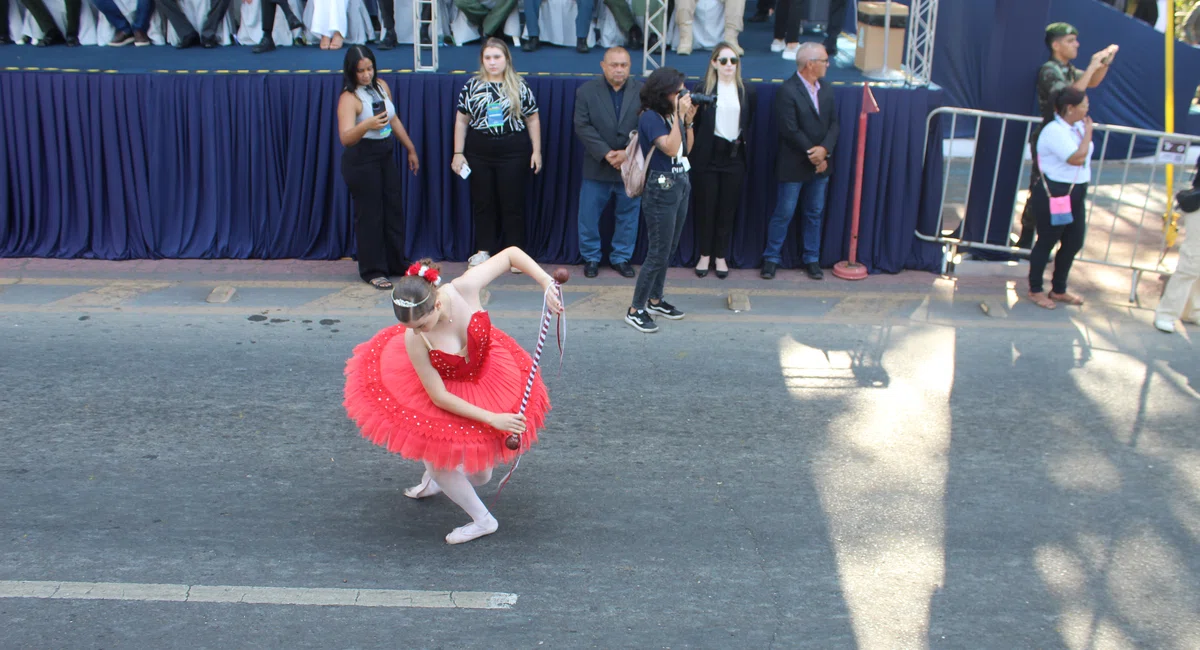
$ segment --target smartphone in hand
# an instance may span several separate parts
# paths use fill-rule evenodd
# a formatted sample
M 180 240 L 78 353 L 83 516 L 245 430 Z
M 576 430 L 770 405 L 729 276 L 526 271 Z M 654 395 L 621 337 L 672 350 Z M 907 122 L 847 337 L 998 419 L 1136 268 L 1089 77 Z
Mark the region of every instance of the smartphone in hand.
M 387 110 L 385 102 L 381 101 L 374 101 L 372 104 L 372 108 L 373 114 L 377 116 L 379 115 L 386 114 Z M 391 129 L 390 125 L 385 125 L 380 131 L 385 137 L 391 134 Z

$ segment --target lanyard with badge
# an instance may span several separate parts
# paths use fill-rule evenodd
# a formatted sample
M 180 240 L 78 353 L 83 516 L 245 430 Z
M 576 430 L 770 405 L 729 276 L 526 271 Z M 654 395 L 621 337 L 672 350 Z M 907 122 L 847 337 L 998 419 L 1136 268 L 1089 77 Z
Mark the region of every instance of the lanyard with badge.
M 489 102 L 486 106 L 486 126 L 490 129 L 497 129 L 502 128 L 505 122 L 505 113 L 504 104 L 500 101 L 499 94 L 496 99 Z

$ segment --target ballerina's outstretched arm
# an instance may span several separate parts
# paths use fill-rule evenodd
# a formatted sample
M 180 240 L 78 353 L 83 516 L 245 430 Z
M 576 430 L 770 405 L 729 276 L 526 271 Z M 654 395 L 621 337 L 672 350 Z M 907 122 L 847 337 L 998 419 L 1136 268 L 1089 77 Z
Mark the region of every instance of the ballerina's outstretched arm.
M 563 306 L 555 291 L 548 291 L 554 285 L 554 278 L 548 273 L 532 258 L 520 248 L 514 246 L 506 248 L 482 263 L 470 269 L 452 283 L 462 296 L 476 296 L 493 281 L 513 268 L 518 269 L 547 290 L 547 303 L 553 313 L 562 313 Z

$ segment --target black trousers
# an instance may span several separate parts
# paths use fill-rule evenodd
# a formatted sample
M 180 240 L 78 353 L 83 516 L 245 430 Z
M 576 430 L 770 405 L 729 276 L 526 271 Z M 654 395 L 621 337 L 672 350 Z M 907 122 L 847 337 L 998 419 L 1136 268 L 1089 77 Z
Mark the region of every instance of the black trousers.
M 1037 240 L 1030 257 L 1030 271 L 1029 282 L 1031 294 L 1043 291 L 1044 272 L 1054 245 L 1059 244 L 1059 249 L 1055 257 L 1052 285 L 1052 292 L 1061 294 L 1066 292 L 1069 273 L 1076 254 L 1083 248 L 1086 232 L 1086 219 L 1085 201 L 1088 187 L 1086 183 L 1076 184 L 1071 194 L 1072 223 L 1062 226 L 1052 226 L 1049 201 L 1045 188 L 1039 184 L 1033 191 L 1030 199 L 1037 222 Z M 1064 196 L 1072 185 L 1047 180 L 1050 190 L 1056 196 Z
M 694 215 L 696 222 L 696 237 L 700 255 L 726 259 L 731 238 L 731 233 L 741 199 L 746 169 L 744 154 L 730 159 L 728 141 L 717 137 L 713 162 L 701 170 L 692 169 L 692 194 L 694 198 Z
M 290 25 L 300 21 L 294 13 L 286 0 L 262 0 L 260 4 L 261 18 L 261 23 L 264 35 L 264 39 L 271 38 L 273 39 L 272 35 L 276 12 L 276 7 L 282 9 Z
M 60 31 L 50 12 L 42 0 L 18 0 L 33 17 L 44 34 Z M 65 32 L 61 32 L 64 36 L 73 37 L 78 37 L 80 15 L 82 6 L 81 0 L 65 0 L 66 18 Z M 5 23 L 5 31 L 7 32 L 8 11 L 6 6 L 3 14 L 3 19 Z
M 379 10 L 379 18 L 383 26 L 391 36 L 395 37 L 395 0 L 378 0 Z
M 775 9 L 775 15 L 774 38 L 783 40 L 789 43 L 799 42 L 800 26 L 808 12 L 808 3 L 812 0 L 778 0 Z M 829 16 L 826 26 L 826 34 L 824 42 L 827 49 L 832 46 L 836 46 L 837 40 L 843 28 L 847 7 L 847 0 L 831 0 Z
M 342 157 L 342 174 L 354 201 L 356 222 L 357 258 L 360 276 L 365 282 L 380 277 L 404 274 L 408 265 L 405 256 L 405 223 L 401 190 L 401 175 L 394 159 L 395 141 L 391 136 L 385 139 L 363 139 L 357 144 L 345 150 Z
M 155 0 L 155 6 L 166 18 L 181 38 L 196 34 L 195 27 L 191 24 L 181 7 L 179 0 Z M 220 22 L 225 18 L 232 0 L 211 0 L 210 7 L 201 30 L 200 35 L 205 38 L 214 38 Z
M 494 137 L 469 128 L 465 144 L 464 154 L 471 169 L 469 180 L 477 250 L 493 253 L 508 246 L 525 247 L 525 208 L 532 150 L 532 143 L 527 131 Z

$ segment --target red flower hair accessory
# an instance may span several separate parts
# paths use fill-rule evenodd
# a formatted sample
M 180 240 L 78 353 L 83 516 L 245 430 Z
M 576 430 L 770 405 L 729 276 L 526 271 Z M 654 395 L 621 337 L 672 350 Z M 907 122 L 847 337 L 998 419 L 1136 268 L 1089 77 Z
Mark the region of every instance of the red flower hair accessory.
M 410 276 L 415 275 L 421 277 L 435 286 L 440 286 L 440 274 L 438 270 L 418 263 L 413 263 L 406 272 L 406 276 Z

